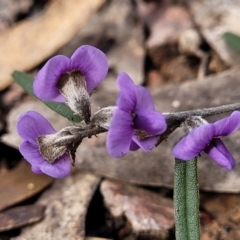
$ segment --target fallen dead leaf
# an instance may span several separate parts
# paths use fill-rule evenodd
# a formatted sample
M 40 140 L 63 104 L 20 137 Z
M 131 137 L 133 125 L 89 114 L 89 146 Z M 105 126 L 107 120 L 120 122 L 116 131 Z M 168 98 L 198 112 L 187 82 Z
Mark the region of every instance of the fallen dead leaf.
M 44 220 L 38 223 L 23 229 L 19 237 L 13 238 L 15 240 L 29 240 L 56 239 L 79 240 L 85 240 L 85 218 L 89 203 L 99 182 L 100 178 L 93 175 L 80 172 L 75 172 L 67 178 L 56 180 L 54 185 L 49 190 L 44 192 L 36 204 L 45 205 L 46 207 Z
M 173 228 L 175 223 L 174 216 L 173 203 L 171 199 L 165 198 L 158 194 L 140 188 L 120 183 L 122 182 L 115 182 L 106 180 L 101 183 L 101 192 L 104 198 L 105 205 L 109 210 L 113 217 L 118 218 L 125 216 L 130 223 L 132 227 L 132 231 L 137 235 L 142 236 L 147 236 L 152 238 L 157 237 L 160 239 L 166 239 L 168 235 L 168 231 Z
M 223 0 L 219 1 L 211 0 L 192 0 L 187 2 L 188 3 L 195 21 L 199 27 L 202 34 L 205 39 L 212 49 L 214 49 L 224 63 L 228 66 L 235 66 L 240 64 L 240 55 L 228 46 L 224 41 L 223 37 L 222 37 L 225 32 L 231 32 L 240 35 L 240 29 L 236 23 L 240 22 L 240 1 L 236 0 Z
M 1 71 L 0 80 L 0 90 L 6 88 L 12 81 L 11 75 L 14 70 L 27 71 L 39 64 L 48 57 L 50 56 L 71 39 L 76 33 L 86 22 L 91 14 L 99 8 L 106 0 L 91 0 L 87 1 L 81 0 L 52 0 L 51 2 L 43 12 L 36 16 L 25 20 L 16 24 L 10 29 L 0 35 L 0 73 Z
M 9 230 L 22 227 L 39 221 L 43 218 L 44 214 L 44 207 L 40 205 L 28 205 L 16 207 L 0 212 L 0 232 Z
M 27 199 L 35 195 L 50 185 L 54 181 L 51 177 L 44 175 L 38 175 L 32 172 L 29 164 L 24 160 L 23 160 L 14 168 L 8 171 L 2 172 L 0 175 L 0 210 L 4 209 Z

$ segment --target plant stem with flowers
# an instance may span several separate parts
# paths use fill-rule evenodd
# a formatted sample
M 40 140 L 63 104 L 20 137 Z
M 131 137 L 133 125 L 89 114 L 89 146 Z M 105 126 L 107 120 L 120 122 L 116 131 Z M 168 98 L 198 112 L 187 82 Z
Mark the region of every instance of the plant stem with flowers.
M 35 96 L 44 101 L 65 103 L 82 121 L 80 125 L 68 126 L 57 132 L 48 121 L 40 114 L 34 111 L 25 112 L 19 119 L 17 125 L 17 130 L 23 141 L 18 149 L 31 165 L 32 171 L 38 174 L 46 174 L 56 178 L 65 178 L 71 173 L 71 165 L 74 165 L 76 150 L 84 139 L 104 132 L 108 132 L 107 136 L 106 147 L 110 155 L 114 158 L 121 158 L 130 151 L 135 151 L 141 148 L 144 152 L 149 152 L 158 145 L 179 127 L 186 126 L 186 135 L 177 143 L 172 152 L 176 159 L 175 172 L 175 189 L 174 194 L 176 225 L 176 239 L 193 240 L 200 239 L 198 207 L 199 203 L 197 175 L 197 162 L 196 157 L 203 151 L 219 165 L 229 171 L 235 167 L 235 160 L 220 138 L 228 135 L 240 129 L 240 103 L 236 103 L 217 107 L 172 113 L 160 113 L 155 110 L 153 99 L 147 89 L 141 86 L 136 86 L 126 73 L 119 74 L 116 82 L 120 90 L 115 106 L 108 106 L 99 110 L 92 115 L 91 110 L 91 95 L 107 74 L 108 68 L 108 62 L 105 54 L 96 48 L 87 45 L 79 47 L 70 58 L 61 55 L 51 58 L 38 73 L 33 83 L 33 89 Z M 233 112 L 230 116 L 210 124 L 202 118 L 226 112 Z

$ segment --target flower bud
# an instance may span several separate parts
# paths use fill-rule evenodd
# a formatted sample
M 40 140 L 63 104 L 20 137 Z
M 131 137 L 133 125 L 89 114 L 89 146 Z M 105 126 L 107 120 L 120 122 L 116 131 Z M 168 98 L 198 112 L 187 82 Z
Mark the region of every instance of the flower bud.
M 202 125 L 207 124 L 209 123 L 206 120 L 199 116 L 193 116 L 188 118 L 187 118 L 184 123 L 185 131 L 186 133 L 190 133 L 192 131 L 196 128 Z
M 98 126 L 108 130 L 110 126 L 111 119 L 114 111 L 117 107 L 115 106 L 110 106 L 101 109 L 95 113 L 91 121 L 91 124 L 94 126 Z

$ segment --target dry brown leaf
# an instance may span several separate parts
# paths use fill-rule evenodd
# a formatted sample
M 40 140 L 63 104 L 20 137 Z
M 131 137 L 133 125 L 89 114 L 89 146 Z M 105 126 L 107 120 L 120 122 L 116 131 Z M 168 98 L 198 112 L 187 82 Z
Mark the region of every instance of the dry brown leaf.
M 67 0 L 69 1 L 61 0 L 52 0 L 46 9 L 38 15 L 32 18 L 30 18 L 18 23 L 7 31 L 0 35 L 0 90 L 1 90 L 8 86 L 12 81 L 11 75 L 14 70 L 27 71 L 39 64 L 70 40 L 76 33 L 86 22 L 91 14 L 99 8 L 106 0 Z
M 19 237 L 14 238 L 14 240 L 31 240 L 56 239 L 79 240 L 85 240 L 85 218 L 89 203 L 99 182 L 100 178 L 93 175 L 79 172 L 75 172 L 67 178 L 56 180 L 54 185 L 40 197 L 37 203 L 46 206 L 45 217 L 43 221 L 23 229 Z
M 174 218 L 173 201 L 170 199 L 165 198 L 158 194 L 139 188 L 118 182 L 115 182 L 106 180 L 101 183 L 101 192 L 104 198 L 105 205 L 109 210 L 112 216 L 116 218 L 120 217 L 125 216 L 132 226 L 132 230 L 136 235 L 145 236 L 152 237 L 150 238 L 158 237 L 158 239 L 166 239 L 168 235 L 168 231 L 173 227 L 175 222 Z
M 9 230 L 22 227 L 39 221 L 43 218 L 44 214 L 44 207 L 40 205 L 24 205 L 26 206 L 22 206 L 16 207 L 0 212 L 0 232 Z
M 3 172 L 0 175 L 0 210 L 11 206 L 27 199 L 35 195 L 51 184 L 53 180 L 51 177 L 44 175 L 38 175 L 32 172 L 29 164 L 23 159 L 16 167 L 11 170 Z
M 225 32 L 231 32 L 240 35 L 240 30 L 239 26 L 240 18 L 240 1 L 236 0 L 223 0 L 219 1 L 213 0 L 189 0 L 189 5 L 191 9 L 193 17 L 195 21 L 200 28 L 200 30 L 205 39 L 208 43 L 216 52 L 227 66 L 235 66 L 240 64 L 240 55 L 234 50 L 229 47 L 224 41 L 223 37 L 222 37 Z

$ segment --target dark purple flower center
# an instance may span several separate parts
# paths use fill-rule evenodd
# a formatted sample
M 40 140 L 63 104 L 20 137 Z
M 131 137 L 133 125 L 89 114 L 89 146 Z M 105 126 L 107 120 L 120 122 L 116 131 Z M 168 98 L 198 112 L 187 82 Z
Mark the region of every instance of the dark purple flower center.
M 142 140 L 146 138 L 151 137 L 151 135 L 145 131 L 140 129 L 134 129 L 134 132 L 136 136 L 137 136 L 139 140 Z M 136 113 L 130 113 L 133 118 L 133 122 L 135 121 L 137 117 L 138 117 Z

